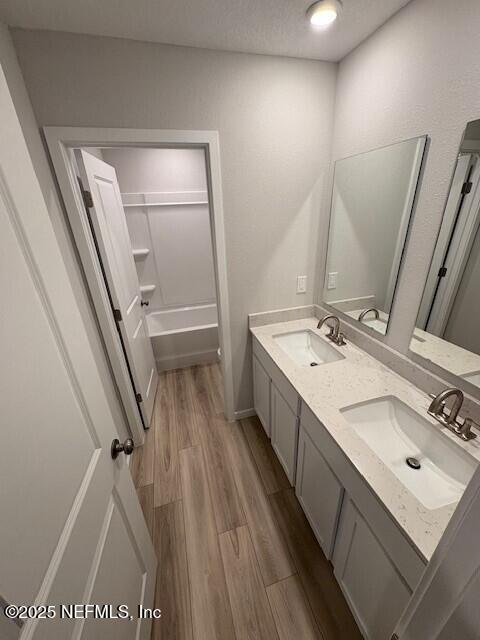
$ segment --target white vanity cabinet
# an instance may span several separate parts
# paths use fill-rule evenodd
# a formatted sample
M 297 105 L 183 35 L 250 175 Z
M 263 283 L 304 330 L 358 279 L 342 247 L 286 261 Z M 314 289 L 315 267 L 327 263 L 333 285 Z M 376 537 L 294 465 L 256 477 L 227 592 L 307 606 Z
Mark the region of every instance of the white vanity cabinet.
M 267 434 L 270 438 L 272 446 L 291 484 L 294 485 L 296 472 L 300 405 L 298 395 L 292 386 L 259 344 L 254 338 L 253 349 L 254 407 L 257 414 Z
M 299 418 L 289 405 L 272 381 L 270 390 L 271 396 L 271 444 L 291 484 L 294 485 L 297 457 L 297 447 Z
M 384 640 L 390 637 L 397 622 L 411 595 L 412 591 L 374 533 L 352 501 L 347 497 L 343 505 L 338 533 L 336 539 L 333 560 L 335 576 L 365 637 L 371 640 Z
M 362 633 L 367 640 L 383 640 L 390 638 L 395 625 L 421 576 L 426 564 L 347 457 L 327 430 L 303 402 L 301 412 L 296 485 L 296 494 L 320 544 L 326 554 L 332 561 L 336 578 L 356 619 Z
M 296 495 L 318 541 L 326 556 L 333 564 L 335 577 L 366 640 L 386 640 L 391 637 L 395 626 L 426 566 L 426 562 L 368 482 L 333 436 L 328 428 L 307 405 L 258 340 L 253 337 L 255 408 L 271 439 L 272 446 L 295 489 Z
M 304 429 L 300 429 L 298 448 L 297 475 L 295 485 L 295 491 L 298 499 L 319 543 L 327 558 L 331 558 L 337 525 L 344 492 L 344 488 L 338 480 L 318 448 Z
M 258 417 L 267 435 L 270 437 L 270 389 L 271 381 L 270 377 L 258 359 L 254 354 L 253 359 L 253 370 L 254 392 L 254 407 Z

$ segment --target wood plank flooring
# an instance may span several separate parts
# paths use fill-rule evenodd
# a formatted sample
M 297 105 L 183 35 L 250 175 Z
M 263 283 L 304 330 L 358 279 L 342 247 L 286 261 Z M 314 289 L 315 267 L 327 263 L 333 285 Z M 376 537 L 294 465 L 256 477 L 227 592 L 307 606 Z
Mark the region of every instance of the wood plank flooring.
M 224 420 L 221 370 L 217 363 L 168 372 L 160 375 L 153 423 L 143 447 L 136 449 L 132 458 L 131 470 L 145 518 L 153 539 L 159 563 L 154 605 L 162 610 L 162 617 L 153 623 L 152 640 L 357 640 L 361 636 L 333 575 L 333 571 L 317 543 L 283 471 L 257 418 L 230 424 Z

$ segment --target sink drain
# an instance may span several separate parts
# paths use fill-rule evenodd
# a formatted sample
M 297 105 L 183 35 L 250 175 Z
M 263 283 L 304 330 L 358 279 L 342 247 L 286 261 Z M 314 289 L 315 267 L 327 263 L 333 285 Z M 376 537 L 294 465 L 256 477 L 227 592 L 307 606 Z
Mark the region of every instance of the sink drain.
M 418 470 L 421 468 L 421 464 L 417 458 L 413 457 L 408 457 L 407 459 L 406 457 L 406 462 L 409 467 L 413 469 Z
M 310 365 L 312 367 L 318 366 L 318 363 L 316 362 L 311 362 Z

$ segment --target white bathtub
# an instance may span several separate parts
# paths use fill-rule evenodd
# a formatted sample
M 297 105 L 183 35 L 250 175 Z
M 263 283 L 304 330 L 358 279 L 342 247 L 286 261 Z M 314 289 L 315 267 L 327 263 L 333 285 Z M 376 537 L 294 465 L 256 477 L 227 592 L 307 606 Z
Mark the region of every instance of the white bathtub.
M 152 344 L 158 371 L 162 371 L 215 361 L 219 359 L 217 352 L 219 347 L 217 306 L 213 304 L 194 307 L 185 307 L 152 312 L 147 315 L 147 324 Z

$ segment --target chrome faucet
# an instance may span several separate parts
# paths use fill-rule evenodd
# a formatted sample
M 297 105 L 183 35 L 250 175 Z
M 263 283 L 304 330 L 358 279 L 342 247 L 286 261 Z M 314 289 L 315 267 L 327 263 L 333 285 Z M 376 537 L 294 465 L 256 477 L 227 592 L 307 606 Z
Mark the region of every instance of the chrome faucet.
M 464 395 L 461 390 L 454 388 L 447 388 L 435 396 L 432 395 L 433 399 L 428 409 L 428 414 L 450 430 L 463 440 L 467 441 L 475 438 L 478 436 L 470 430 L 473 427 L 480 428 L 480 426 L 470 418 L 465 418 L 461 423 L 458 418 L 458 415 L 463 403 Z M 455 396 L 455 400 L 449 413 L 446 413 L 445 408 L 447 399 Z
M 346 344 L 345 338 L 344 334 L 340 332 L 340 321 L 338 317 L 334 315 L 330 314 L 330 315 L 325 316 L 318 322 L 317 329 L 321 329 L 322 326 L 329 320 L 333 321 L 334 326 L 327 324 L 330 330 L 328 334 L 327 333 L 327 338 L 339 346 L 342 346 Z
M 364 310 L 360 313 L 358 317 L 358 321 L 362 322 L 368 313 L 373 312 L 376 320 L 379 320 L 379 313 L 378 309 L 374 308 L 369 308 Z

